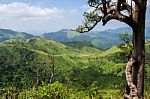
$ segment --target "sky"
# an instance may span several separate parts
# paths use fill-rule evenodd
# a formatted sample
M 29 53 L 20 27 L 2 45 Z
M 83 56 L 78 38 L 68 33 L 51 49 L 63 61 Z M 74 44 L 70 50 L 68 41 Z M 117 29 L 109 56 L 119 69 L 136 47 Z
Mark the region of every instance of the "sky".
M 84 19 L 83 14 L 84 12 L 89 10 L 89 6 L 87 4 L 87 0 L 0 0 L 0 28 L 9 29 L 10 29 L 23 32 L 40 33 L 48 32 L 57 31 L 61 29 L 75 29 L 78 25 L 82 24 L 82 23 Z M 102 26 L 102 23 L 98 24 L 94 30 L 99 31 L 105 30 L 108 29 L 113 29 L 121 27 L 126 27 L 127 25 L 117 21 L 110 21 L 106 26 Z M 148 17 L 147 17 L 146 24 L 148 24 L 149 26 L 150 20 L 149 22 L 150 18 Z M 148 16 L 150 16 L 149 12 L 147 15 Z M 150 8 L 149 5 L 148 8 Z

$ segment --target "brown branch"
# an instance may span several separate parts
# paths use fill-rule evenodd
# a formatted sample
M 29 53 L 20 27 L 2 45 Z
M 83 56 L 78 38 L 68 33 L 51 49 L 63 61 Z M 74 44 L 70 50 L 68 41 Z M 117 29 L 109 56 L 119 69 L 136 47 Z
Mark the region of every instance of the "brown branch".
M 130 15 L 134 10 L 135 9 L 131 9 L 133 8 L 127 3 L 124 3 L 123 5 L 124 9 L 126 9 Z
M 134 3 L 140 7 L 138 8 L 141 8 L 142 10 L 143 7 L 144 6 L 140 4 L 142 3 L 137 0 L 133 0 L 131 1 L 136 2 Z M 143 1 L 142 0 L 142 2 L 143 2 Z
M 104 16 L 107 15 L 107 7 L 108 9 L 107 5 L 106 0 L 102 0 L 103 10 Z
M 126 4 L 126 0 L 117 0 L 117 2 L 111 2 L 111 0 L 103 0 L 97 4 L 93 3 L 95 4 L 89 3 L 90 6 L 95 8 L 95 12 L 96 11 L 100 10 L 100 13 L 102 13 L 102 15 L 98 21 L 97 19 L 92 21 L 94 22 L 89 26 L 83 25 L 85 26 L 80 29 L 82 30 L 78 32 L 82 33 L 87 32 L 93 29 L 98 23 L 99 22 L 102 20 L 104 26 L 108 21 L 112 20 L 110 19 L 115 19 L 119 21 L 123 22 L 127 24 L 131 27 L 135 26 L 136 25 L 136 21 L 135 23 L 133 19 L 132 21 L 132 11 L 134 14 L 134 11 L 131 6 L 127 3 Z M 130 16 L 127 16 L 121 13 L 121 11 L 124 11 L 122 10 L 127 10 L 129 15 Z
M 131 14 L 133 11 L 132 12 L 132 7 L 128 4 L 127 4 L 125 0 L 118 0 L 117 3 L 113 3 L 112 5 L 106 8 L 108 10 L 105 10 L 101 11 L 105 14 L 104 15 L 102 19 L 103 25 L 104 25 L 109 21 L 112 19 L 115 19 L 125 23 L 132 27 L 135 23 L 136 22 L 133 22 Z M 122 12 L 123 10 L 127 10 L 129 14 L 129 16 L 128 16 L 121 14 L 121 10 Z M 106 7 L 104 6 L 100 9 L 104 9 Z
M 125 98 L 130 99 L 139 99 L 138 94 L 137 88 L 136 87 L 133 82 L 132 73 L 132 66 L 134 65 L 135 61 L 132 57 L 128 62 L 126 66 L 126 72 L 125 70 L 127 83 L 129 87 L 131 92 L 131 96 L 130 96 L 126 94 L 125 95 L 124 94 Z
M 132 99 L 129 95 L 125 94 L 124 97 L 124 99 Z
M 115 10 L 120 11 L 121 10 L 120 7 L 121 9 L 121 4 L 126 3 L 126 0 L 117 0 L 117 9 Z
M 52 72 L 50 78 L 49 83 L 52 83 L 54 78 L 55 70 L 55 65 L 54 52 L 52 56 L 48 56 L 51 61 L 52 66 L 51 69 L 52 67 Z
M 132 7 L 128 4 L 127 3 L 123 3 L 123 5 L 122 6 L 120 6 L 119 10 L 117 10 L 119 13 L 120 11 L 127 10 L 130 15 L 134 11 L 134 9 L 132 9 Z M 118 9 L 117 7 L 117 3 L 115 3 L 107 8 L 107 13 L 111 13 L 112 11 L 116 11 L 116 9 Z M 132 11 L 131 11 L 132 10 Z
M 122 14 L 118 12 L 114 12 L 113 14 L 109 14 L 102 18 L 103 25 L 104 25 L 109 21 L 112 19 L 114 19 L 118 20 L 122 22 L 124 22 L 130 26 L 132 27 L 133 25 L 131 18 Z
M 103 3 L 95 4 L 89 3 L 89 6 L 94 8 L 98 8 L 98 6 L 99 6 Z
M 122 6 L 120 6 L 119 10 L 116 10 L 120 12 L 120 11 L 127 10 L 129 14 L 130 12 L 131 14 L 131 6 L 129 4 L 125 3 L 124 2 Z M 115 3 L 107 8 L 107 13 L 109 13 L 113 11 L 117 11 L 115 10 L 119 8 L 117 8 L 117 3 Z M 133 9 L 132 9 L 133 11 L 135 10 Z
M 101 21 L 101 17 L 99 20 L 95 20 L 95 23 L 90 27 L 87 26 L 83 27 L 81 31 L 78 32 L 82 33 L 89 32 L 91 30 Z M 83 30 L 86 29 L 88 30 Z
M 140 5 L 140 2 L 137 0 L 131 0 L 134 2 L 138 5 Z
M 116 4 L 112 5 L 107 8 L 107 13 L 111 14 L 112 12 L 116 10 Z

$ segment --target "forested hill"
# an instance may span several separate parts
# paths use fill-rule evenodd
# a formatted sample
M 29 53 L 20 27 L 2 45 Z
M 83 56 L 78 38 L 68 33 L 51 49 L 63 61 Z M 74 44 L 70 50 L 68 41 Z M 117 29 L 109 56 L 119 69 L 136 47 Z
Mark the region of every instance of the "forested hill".
M 127 28 L 123 27 L 125 28 L 112 29 L 103 31 L 93 31 L 81 34 L 77 33 L 67 29 L 63 29 L 56 32 L 45 33 L 41 36 L 44 38 L 49 40 L 53 40 L 58 41 L 63 43 L 65 42 L 69 43 L 74 42 L 72 43 L 79 42 L 84 42 L 92 44 L 93 46 L 103 50 L 105 50 L 119 43 L 120 43 L 119 36 L 119 34 L 123 34 L 127 33 L 131 34 L 131 28 L 125 27 Z M 150 27 L 146 27 L 145 35 L 146 39 L 150 39 Z
M 87 44 L 100 49 L 103 50 L 109 49 L 111 47 L 120 43 L 119 34 L 124 34 L 126 32 L 130 34 L 131 34 L 131 29 L 129 28 L 119 28 L 117 29 L 111 30 L 99 31 L 101 32 L 94 31 L 82 34 L 77 33 L 69 30 L 67 29 L 63 29 L 56 32 L 46 33 L 42 34 L 44 35 L 38 36 L 40 37 L 45 39 L 57 41 L 63 43 L 63 44 L 72 45 L 78 46 L 80 42 L 82 44 Z M 5 29 L 0 29 L 0 42 L 11 39 L 23 39 L 36 38 L 37 36 L 34 36 L 30 34 L 23 32 L 19 32 L 11 30 Z M 150 39 L 150 27 L 146 27 L 146 39 Z
M 50 40 L 47 40 L 39 38 L 32 38 L 34 39 L 20 40 L 10 40 L 6 41 L 0 45 L 0 79 L 0 97 L 6 95 L 10 96 L 13 95 L 21 99 L 24 97 L 29 98 L 48 99 L 54 99 L 58 97 L 63 98 L 79 98 L 83 99 L 83 97 L 89 99 L 90 97 L 94 97 L 97 99 L 102 98 L 106 99 L 110 98 L 115 99 L 120 99 L 123 93 L 123 91 L 126 85 L 124 70 L 127 59 L 124 54 L 124 52 L 120 50 L 115 46 L 105 51 L 100 50 L 87 44 L 83 44 L 83 46 L 68 46 L 61 43 Z M 150 84 L 149 80 L 150 76 L 150 42 L 146 42 L 146 64 L 145 85 L 146 93 L 150 92 L 149 86 Z M 54 75 L 52 79 L 52 74 Z
M 34 37 L 33 35 L 23 32 L 19 32 L 7 29 L 0 29 L 0 42 L 10 39 L 28 39 Z

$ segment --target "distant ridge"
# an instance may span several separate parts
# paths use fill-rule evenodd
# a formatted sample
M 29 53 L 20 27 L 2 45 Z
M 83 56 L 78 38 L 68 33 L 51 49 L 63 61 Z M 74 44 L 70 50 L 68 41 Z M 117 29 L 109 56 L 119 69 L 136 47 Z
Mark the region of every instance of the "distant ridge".
M 0 42 L 11 39 L 27 39 L 35 37 L 34 36 L 30 34 L 23 32 L 19 32 L 8 29 L 0 29 Z
M 103 31 L 91 31 L 86 33 L 80 34 L 72 31 L 68 29 L 63 29 L 56 32 L 44 33 L 41 37 L 45 39 L 52 40 L 53 40 L 64 43 L 69 42 L 69 43 L 71 42 L 75 43 L 73 42 L 84 42 L 89 43 L 100 49 L 105 50 L 113 46 L 114 45 L 118 44 L 120 41 L 118 35 L 120 34 L 129 33 L 133 32 L 131 30 L 131 28 L 127 27 L 122 27 L 124 28 L 111 29 Z M 146 27 L 145 34 L 146 39 L 150 39 L 150 27 Z
M 91 31 L 87 33 L 80 34 L 70 30 L 71 29 L 63 29 L 56 32 L 45 33 L 39 36 L 35 36 L 31 34 L 24 32 L 19 32 L 7 29 L 0 29 L 0 42 L 2 42 L 6 40 L 13 39 L 27 39 L 39 37 L 49 40 L 51 40 L 63 43 L 63 44 L 67 44 L 77 46 L 76 44 L 83 44 L 92 46 L 98 48 L 102 50 L 105 50 L 119 43 L 120 41 L 118 35 L 120 34 L 124 34 L 125 32 L 130 33 L 131 33 L 131 28 L 127 27 L 122 27 L 124 28 L 111 29 L 103 31 Z M 146 39 L 150 39 L 150 27 L 146 27 L 145 34 Z

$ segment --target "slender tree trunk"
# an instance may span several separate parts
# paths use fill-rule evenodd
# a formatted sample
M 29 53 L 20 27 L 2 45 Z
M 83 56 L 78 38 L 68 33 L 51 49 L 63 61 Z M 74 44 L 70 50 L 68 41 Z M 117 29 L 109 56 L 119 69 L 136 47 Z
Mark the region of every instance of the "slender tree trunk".
M 50 83 L 52 83 L 54 79 L 55 69 L 55 63 L 54 52 L 52 56 L 49 56 L 49 57 L 51 60 L 52 68 L 51 66 L 52 70 L 51 76 L 49 82 Z

